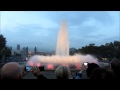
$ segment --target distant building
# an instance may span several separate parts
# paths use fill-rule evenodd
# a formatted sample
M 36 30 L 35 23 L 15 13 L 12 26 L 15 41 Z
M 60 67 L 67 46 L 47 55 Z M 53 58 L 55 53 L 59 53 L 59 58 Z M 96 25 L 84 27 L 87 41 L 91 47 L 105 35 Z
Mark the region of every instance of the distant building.
M 16 50 L 17 54 L 20 54 L 20 45 L 17 45 L 17 52 Z
M 38 55 L 47 55 L 47 53 L 45 52 L 37 52 Z
M 28 52 L 28 58 L 32 56 L 32 52 Z
M 12 50 L 11 53 L 12 57 L 13 56 L 15 55 L 15 51 Z
M 20 50 L 20 45 L 17 45 L 17 50 Z
M 22 58 L 25 59 L 26 59 L 27 56 L 28 58 L 28 47 L 23 47 L 22 54 Z
M 37 54 L 37 48 L 35 46 L 34 50 L 34 54 Z
M 26 57 L 28 57 L 28 47 L 26 47 Z
M 23 51 L 22 52 L 23 56 L 26 56 L 26 49 L 27 48 L 23 47 Z

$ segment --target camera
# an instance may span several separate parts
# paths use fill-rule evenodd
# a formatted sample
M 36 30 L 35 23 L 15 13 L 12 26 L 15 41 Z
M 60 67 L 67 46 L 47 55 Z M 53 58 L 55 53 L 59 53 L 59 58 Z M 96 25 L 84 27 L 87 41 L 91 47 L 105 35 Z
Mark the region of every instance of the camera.
M 84 64 L 84 66 L 88 66 L 88 63 L 87 62 L 82 64 Z
M 25 71 L 32 71 L 32 67 L 30 66 L 26 66 L 25 69 Z
M 26 66 L 25 69 L 25 71 L 32 71 L 32 67 L 30 66 Z M 39 67 L 40 71 L 44 71 L 44 66 L 41 66 Z

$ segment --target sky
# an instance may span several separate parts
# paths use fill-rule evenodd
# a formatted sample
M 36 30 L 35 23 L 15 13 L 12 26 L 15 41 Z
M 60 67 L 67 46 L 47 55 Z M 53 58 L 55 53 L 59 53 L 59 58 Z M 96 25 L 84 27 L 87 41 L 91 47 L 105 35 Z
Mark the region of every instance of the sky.
M 73 47 L 77 49 L 85 46 L 90 44 L 91 43 L 95 43 L 95 45 L 99 46 L 99 45 L 115 41 L 115 40 L 119 41 L 120 39 L 120 26 L 119 28 L 120 22 L 120 12 L 116 11 L 1 11 L 0 14 L 0 24 L 1 34 L 2 34 L 6 37 L 7 43 L 8 46 L 12 46 L 13 49 L 16 50 L 17 44 L 20 44 L 21 49 L 28 46 L 29 50 L 32 51 L 34 50 L 34 47 L 37 47 L 38 51 L 55 51 L 57 43 L 58 33 L 62 21 L 65 20 L 66 20 L 68 28 L 69 39 L 70 47 Z

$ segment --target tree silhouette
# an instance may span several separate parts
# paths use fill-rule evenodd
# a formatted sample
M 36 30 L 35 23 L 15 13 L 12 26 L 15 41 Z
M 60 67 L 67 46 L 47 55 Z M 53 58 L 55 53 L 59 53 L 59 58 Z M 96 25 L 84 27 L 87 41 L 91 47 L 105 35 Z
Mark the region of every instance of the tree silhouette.
M 1 59 L 5 50 L 6 44 L 6 38 L 2 35 L 0 35 L 0 59 Z
M 5 57 L 10 57 L 11 56 L 11 52 L 10 47 L 9 49 L 6 45 L 6 41 L 7 42 L 5 37 L 2 35 L 0 35 L 0 60 L 3 59 L 4 61 Z
M 120 42 L 118 41 L 113 41 L 115 42 L 106 43 L 105 45 L 97 46 L 96 46 L 93 44 L 86 45 L 85 47 L 80 48 L 76 51 L 79 51 L 77 53 L 87 54 L 91 54 L 99 57 L 106 58 L 120 58 Z

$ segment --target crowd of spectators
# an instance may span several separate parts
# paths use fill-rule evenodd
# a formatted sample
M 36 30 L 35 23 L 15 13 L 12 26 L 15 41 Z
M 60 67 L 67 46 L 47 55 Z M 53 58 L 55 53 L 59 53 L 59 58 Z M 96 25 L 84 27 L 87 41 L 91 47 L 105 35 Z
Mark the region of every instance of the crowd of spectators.
M 76 72 L 76 76 L 75 77 L 73 76 L 71 71 L 67 66 L 63 65 L 58 66 L 55 70 L 55 73 L 56 79 L 82 79 L 83 75 L 83 72 L 86 71 L 86 75 L 87 79 L 119 79 L 120 77 L 120 61 L 118 60 L 113 60 L 107 65 L 107 69 L 106 67 L 100 67 L 98 64 L 94 63 L 87 63 L 87 66 L 86 66 L 83 64 L 82 63 L 81 70 L 78 72 Z M 30 71 L 25 71 L 25 66 L 21 67 L 17 62 L 9 62 L 5 64 L 1 69 L 1 79 L 23 79 L 23 77 Z M 40 71 L 39 67 L 35 66 L 32 67 L 32 72 L 35 77 L 37 77 L 37 79 L 47 79 L 47 77 L 45 77 L 41 72 L 43 71 Z

